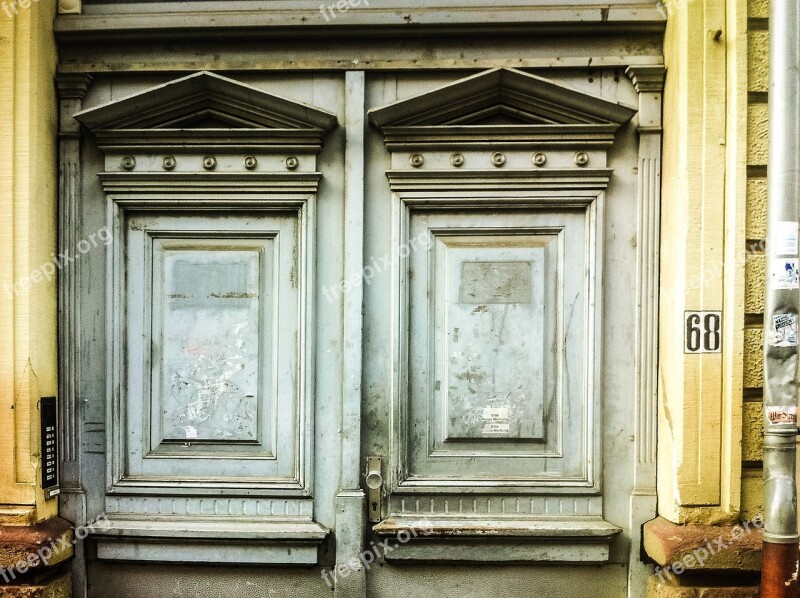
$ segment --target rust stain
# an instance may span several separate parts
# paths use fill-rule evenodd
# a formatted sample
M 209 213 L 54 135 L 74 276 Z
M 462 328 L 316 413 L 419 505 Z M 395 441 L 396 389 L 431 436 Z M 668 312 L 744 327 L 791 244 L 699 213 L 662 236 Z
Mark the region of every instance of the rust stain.
M 209 296 L 214 298 L 233 299 L 246 299 L 257 298 L 257 295 L 255 294 L 243 292 L 230 292 L 222 294 L 213 293 Z

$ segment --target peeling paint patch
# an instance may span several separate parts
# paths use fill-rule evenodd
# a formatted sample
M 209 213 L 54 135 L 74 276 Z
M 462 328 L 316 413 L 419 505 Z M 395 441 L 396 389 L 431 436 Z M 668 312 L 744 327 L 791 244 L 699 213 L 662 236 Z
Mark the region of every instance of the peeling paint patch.
M 218 251 L 174 250 L 166 253 L 164 260 L 164 285 L 166 293 L 162 310 L 161 418 L 164 437 L 170 440 L 205 440 L 258 441 L 258 414 L 261 313 L 259 255 L 254 251 Z
M 543 355 L 544 317 L 543 264 L 540 257 L 528 249 L 523 260 L 455 261 L 452 266 L 458 279 L 450 290 L 450 304 L 448 308 L 448 357 L 446 389 L 447 438 L 462 439 L 497 438 L 538 439 L 544 438 L 545 402 Z
M 530 262 L 522 261 L 511 261 L 507 262 L 462 262 L 460 293 L 460 302 L 468 304 L 530 303 L 532 296 L 532 268 Z M 482 305 L 474 311 L 486 311 L 487 305 Z
M 797 561 L 796 564 L 795 570 L 789 580 L 786 581 L 784 585 L 788 587 L 792 585 L 792 583 L 797 582 L 798 578 L 798 574 L 800 571 L 800 561 Z

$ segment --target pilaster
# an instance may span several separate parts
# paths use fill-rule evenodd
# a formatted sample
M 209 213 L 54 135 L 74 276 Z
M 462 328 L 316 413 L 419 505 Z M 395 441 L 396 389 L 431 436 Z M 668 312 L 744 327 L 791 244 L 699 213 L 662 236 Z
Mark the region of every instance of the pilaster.
M 24 8 L 16 2 L 0 20 L 0 75 L 7 91 L 0 98 L 0 139 L 0 257 L 0 446 L 0 596 L 69 596 L 71 582 L 58 565 L 71 557 L 73 550 L 71 525 L 58 517 L 57 493 L 42 490 L 42 448 L 40 440 L 40 398 L 57 395 L 56 285 L 57 267 L 53 259 L 56 249 L 56 166 L 55 162 L 56 104 L 53 80 L 57 60 L 52 28 L 55 0 L 41 0 Z
M 741 2 L 718 0 L 670 3 L 665 45 L 666 77 L 664 124 L 664 146 L 659 335 L 659 399 L 658 484 L 659 514 L 674 523 L 717 523 L 738 518 L 741 471 L 741 438 L 743 290 L 744 206 L 743 193 L 735 181 L 744 168 L 740 162 L 737 111 L 741 82 L 737 77 L 739 34 Z M 716 341 L 696 351 L 687 346 L 687 312 L 713 312 L 707 332 Z
M 81 480 L 80 454 L 79 401 L 80 375 L 79 360 L 81 353 L 79 329 L 80 310 L 68 308 L 80 302 L 81 261 L 77 260 L 60 274 L 58 290 L 59 333 L 59 362 L 60 366 L 59 389 L 60 402 L 61 462 L 63 480 L 61 502 L 64 516 L 78 522 L 87 522 L 86 499 Z M 81 132 L 80 123 L 72 116 L 82 110 L 84 98 L 91 83 L 91 76 L 79 74 L 61 74 L 56 77 L 59 110 L 58 133 L 59 176 L 58 181 L 59 241 L 59 254 L 72 253 L 80 240 L 75 235 L 79 228 L 77 222 L 80 217 L 79 192 L 81 176 L 80 144 Z M 72 581 L 79 596 L 85 588 L 85 575 L 81 569 Z M 82 561 L 83 544 L 75 546 L 76 556 Z
M 362 486 L 362 473 L 360 469 L 362 384 L 363 288 L 358 286 L 344 295 L 344 317 L 343 402 L 341 428 L 342 448 L 341 492 L 337 495 L 336 522 L 337 551 L 336 558 L 337 571 L 350 572 L 346 576 L 337 574 L 334 598 L 364 598 L 366 594 L 366 570 L 362 567 L 351 568 L 349 563 L 361 555 L 366 531 L 365 513 L 366 498 Z M 345 199 L 345 270 L 342 280 L 348 280 L 362 272 L 364 260 L 363 237 L 365 192 L 364 183 L 365 133 L 365 73 L 361 71 L 349 71 L 346 75 L 346 145 L 345 164 L 346 176 Z
M 639 98 L 638 125 L 639 140 L 638 179 L 637 285 L 636 290 L 638 303 L 640 307 L 636 330 L 636 416 L 634 490 L 631 496 L 630 529 L 637 530 L 657 513 L 656 486 L 657 401 L 658 311 L 659 258 L 659 227 L 661 203 L 662 104 L 665 67 L 661 65 L 629 66 L 626 73 L 633 83 Z M 629 579 L 628 587 L 631 597 L 645 585 L 651 569 L 640 561 L 641 539 L 637 533 L 632 539 L 628 573 Z
M 47 499 L 41 488 L 41 467 L 39 433 L 39 399 L 57 394 L 55 269 L 51 257 L 56 247 L 55 180 L 55 100 L 52 82 L 56 60 L 51 21 L 52 0 L 44 0 L 16 13 L 13 19 L 0 18 L 0 36 L 5 42 L 0 49 L 0 73 L 8 91 L 0 101 L 3 116 L 0 123 L 0 225 L 0 327 L 0 430 L 0 524 L 24 525 L 52 517 L 57 513 L 56 501 Z

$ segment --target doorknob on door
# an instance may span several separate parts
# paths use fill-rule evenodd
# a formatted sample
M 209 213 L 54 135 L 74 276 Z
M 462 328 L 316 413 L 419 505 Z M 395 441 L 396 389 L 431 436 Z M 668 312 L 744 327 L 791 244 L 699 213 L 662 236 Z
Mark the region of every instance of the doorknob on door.
M 369 522 L 381 522 L 381 506 L 383 481 L 382 472 L 382 458 L 378 456 L 369 456 L 367 462 L 366 481 L 368 502 Z

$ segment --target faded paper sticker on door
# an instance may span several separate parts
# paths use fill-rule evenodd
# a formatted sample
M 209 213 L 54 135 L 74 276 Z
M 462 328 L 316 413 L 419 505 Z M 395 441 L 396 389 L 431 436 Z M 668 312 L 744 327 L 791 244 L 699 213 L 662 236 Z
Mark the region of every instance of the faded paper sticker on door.
M 796 289 L 800 288 L 800 276 L 798 272 L 798 259 L 778 258 L 780 259 L 773 259 L 771 266 L 771 278 L 776 289 Z
M 780 347 L 791 347 L 798 346 L 797 336 L 798 326 L 798 319 L 796 314 L 778 314 L 773 316 L 773 321 L 772 330 L 770 331 L 768 341 L 771 346 Z
M 483 415 L 484 425 L 482 431 L 483 434 L 510 434 L 509 415 L 509 407 L 488 407 L 483 409 Z
M 767 408 L 767 419 L 770 424 L 796 424 L 797 420 L 797 406 L 771 406 Z

